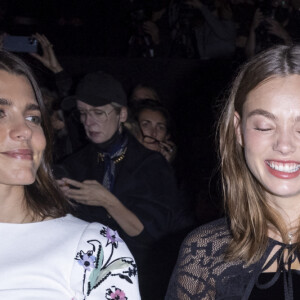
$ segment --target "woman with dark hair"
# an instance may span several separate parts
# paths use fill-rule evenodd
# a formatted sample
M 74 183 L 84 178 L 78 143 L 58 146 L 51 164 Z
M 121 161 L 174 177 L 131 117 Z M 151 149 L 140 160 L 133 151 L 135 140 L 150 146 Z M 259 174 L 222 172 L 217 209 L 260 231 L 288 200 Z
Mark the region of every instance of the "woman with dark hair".
M 139 131 L 136 135 L 137 139 L 147 148 L 154 151 L 160 152 L 165 158 L 169 162 L 173 161 L 175 157 L 176 153 L 176 147 L 174 143 L 171 139 L 171 117 L 166 107 L 160 103 L 154 100 L 149 99 L 145 99 L 138 102 L 132 108 L 132 112 L 134 119 L 137 123 L 139 127 Z
M 300 237 L 300 112 L 300 45 L 292 46 L 277 46 L 259 54 L 242 67 L 234 82 L 227 102 L 219 122 L 219 146 L 226 214 L 226 218 L 212 222 L 197 229 L 190 234 L 183 243 L 177 264 L 171 279 L 166 299 L 300 299 L 300 288 L 296 281 L 300 279 L 299 245 Z
M 51 156 L 51 132 L 49 122 L 39 87 L 30 69 L 21 59 L 7 52 L 0 51 L 0 191 L 1 195 L 0 206 L 0 233 L 1 239 L 0 262 L 2 272 L 0 272 L 0 299 L 114 299 L 116 294 L 125 299 L 139 299 L 139 295 L 135 262 L 125 244 L 116 232 L 98 223 L 89 224 L 70 215 L 70 205 L 62 195 L 53 178 L 49 163 Z

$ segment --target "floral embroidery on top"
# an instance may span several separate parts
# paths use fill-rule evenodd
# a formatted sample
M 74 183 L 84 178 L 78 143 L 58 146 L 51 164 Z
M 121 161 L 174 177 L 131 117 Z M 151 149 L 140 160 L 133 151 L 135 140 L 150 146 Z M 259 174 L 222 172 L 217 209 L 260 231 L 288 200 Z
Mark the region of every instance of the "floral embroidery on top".
M 112 244 L 116 249 L 118 246 L 118 242 L 123 242 L 123 241 L 119 236 L 117 231 L 113 231 L 113 230 L 107 227 L 108 228 L 103 228 L 100 232 L 100 234 L 107 238 L 107 245 L 110 244 Z
M 82 289 L 83 294 L 87 296 L 110 276 L 116 276 L 127 281 L 128 283 L 132 283 L 131 277 L 137 275 L 137 269 L 134 260 L 130 257 L 120 257 L 112 260 L 114 250 L 118 248 L 118 243 L 123 241 L 119 236 L 117 232 L 105 227 L 100 232 L 100 234 L 108 239 L 105 247 L 110 247 L 110 254 L 108 257 L 104 257 L 104 252 L 102 244 L 99 240 L 88 240 L 87 243 L 91 245 L 92 249 L 85 252 L 82 249 L 78 252 L 75 258 L 84 269 Z M 106 299 L 124 300 L 128 299 L 123 291 L 113 286 L 114 290 L 108 289 L 106 294 L 108 298 Z M 87 283 L 87 274 L 89 274 Z
M 109 289 L 107 289 L 106 296 L 105 294 L 107 300 L 126 300 L 128 299 L 125 294 L 122 290 L 114 286 L 113 286 Z
M 86 252 L 86 253 L 81 250 L 81 251 L 77 253 L 76 258 L 77 261 L 78 259 L 78 263 L 83 266 L 85 270 L 90 271 L 91 271 L 91 269 L 95 267 L 95 260 L 96 260 L 95 256 L 91 255 L 93 254 L 93 251 L 90 250 Z

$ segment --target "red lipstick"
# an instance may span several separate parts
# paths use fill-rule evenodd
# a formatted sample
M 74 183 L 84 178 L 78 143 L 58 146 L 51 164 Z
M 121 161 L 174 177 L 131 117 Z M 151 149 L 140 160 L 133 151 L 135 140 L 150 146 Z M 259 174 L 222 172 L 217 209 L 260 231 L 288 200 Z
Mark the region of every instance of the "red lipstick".
M 267 169 L 269 172 L 269 173 L 278 178 L 283 179 L 292 179 L 298 177 L 300 173 L 300 168 L 298 167 L 298 163 L 289 161 L 281 162 L 273 161 L 273 163 L 272 165 L 272 161 L 265 161 L 267 168 Z M 280 171 L 278 167 L 276 169 L 274 166 L 274 164 L 278 164 L 282 165 L 289 164 L 293 164 L 296 166 L 294 171 L 286 172 L 286 170 L 282 168 L 281 169 Z

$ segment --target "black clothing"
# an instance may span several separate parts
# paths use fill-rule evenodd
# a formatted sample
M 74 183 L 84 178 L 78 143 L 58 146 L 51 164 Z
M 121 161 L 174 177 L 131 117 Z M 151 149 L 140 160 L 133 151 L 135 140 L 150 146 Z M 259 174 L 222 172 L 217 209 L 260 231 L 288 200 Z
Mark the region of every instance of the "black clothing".
M 55 82 L 58 92 L 60 98 L 62 99 L 65 97 L 69 96 L 72 86 L 73 82 L 71 76 L 64 70 L 54 74 L 54 78 Z
M 274 300 L 279 299 L 283 299 L 284 291 L 284 277 L 283 273 L 281 273 L 279 278 L 275 283 L 274 285 L 267 289 L 259 289 L 258 287 L 254 286 L 254 287 L 251 294 L 249 298 L 249 300 L 266 300 L 270 299 Z M 294 292 L 294 299 L 300 299 L 300 287 L 299 283 L 300 277 L 300 271 L 294 270 L 293 269 L 291 273 L 292 275 L 293 285 L 294 289 L 293 294 Z M 260 283 L 265 283 L 270 282 L 270 280 L 274 277 L 275 273 L 271 272 L 273 273 L 264 273 L 260 275 L 259 280 Z
M 116 165 L 116 181 L 112 193 L 129 209 L 138 216 L 145 228 L 139 236 L 130 239 L 139 241 L 140 240 L 154 241 L 166 235 L 167 233 L 172 232 L 174 217 L 177 212 L 178 207 L 176 183 L 170 167 L 165 159 L 159 153 L 149 150 L 144 147 L 132 136 L 128 135 L 129 139 L 125 157 L 121 162 Z M 103 164 L 98 159 L 97 145 L 90 143 L 78 152 L 70 156 L 61 163 L 70 178 L 78 181 L 91 180 L 96 180 L 101 183 L 103 178 Z M 123 238 L 128 238 L 116 222 L 109 216 L 103 207 L 82 205 L 80 203 L 77 210 L 79 217 L 90 222 L 100 222 L 118 231 Z
M 75 209 L 78 217 L 90 222 L 99 222 L 110 227 L 118 232 L 128 246 L 135 258 L 139 269 L 141 286 L 141 293 L 150 297 L 161 287 L 153 288 L 153 283 L 165 270 L 157 270 L 157 268 L 162 266 L 165 262 L 160 256 L 164 254 L 166 256 L 173 256 L 162 249 L 163 245 L 165 245 L 169 234 L 186 226 L 188 220 L 183 217 L 183 212 L 178 199 L 178 195 L 175 178 L 168 163 L 161 154 L 147 149 L 143 146 L 131 135 L 125 132 L 128 137 L 127 149 L 124 158 L 115 165 L 115 180 L 112 192 L 125 206 L 135 214 L 144 225 L 144 229 L 138 236 L 132 237 L 128 236 L 112 217 L 111 218 L 103 207 L 78 204 Z M 88 180 L 96 180 L 102 184 L 104 173 L 104 165 L 102 161 L 98 159 L 99 146 L 89 143 L 85 148 L 63 161 L 62 165 L 66 172 L 65 176 L 79 181 Z M 174 251 L 170 242 L 167 246 L 169 251 Z M 150 290 L 143 286 L 144 282 Z M 147 299 L 144 295 L 142 299 Z
M 286 300 L 297 299 L 295 291 L 293 296 L 293 289 L 291 263 L 295 256 L 292 256 L 288 263 L 284 265 L 282 258 L 283 251 L 290 250 L 295 245 L 286 245 L 270 238 L 267 248 L 262 258 L 257 262 L 248 266 L 244 261 L 224 261 L 224 255 L 231 238 L 230 229 L 225 219 L 220 219 L 195 229 L 186 239 L 182 245 L 176 266 L 169 284 L 166 300 L 185 299 L 194 299 L 209 300 L 213 299 L 232 300 L 258 299 L 254 297 L 257 290 L 253 289 L 255 285 L 260 289 L 263 287 L 259 286 L 263 275 L 266 285 L 264 288 L 268 288 L 268 295 L 278 290 L 278 280 L 276 276 L 283 274 L 284 287 L 282 294 L 276 295 L 280 298 L 264 298 L 267 299 L 284 299 Z M 272 265 L 272 259 L 277 260 L 279 267 L 275 277 L 267 281 L 263 272 L 271 266 L 268 263 L 264 268 L 264 265 L 274 247 L 276 247 L 276 252 L 269 261 Z

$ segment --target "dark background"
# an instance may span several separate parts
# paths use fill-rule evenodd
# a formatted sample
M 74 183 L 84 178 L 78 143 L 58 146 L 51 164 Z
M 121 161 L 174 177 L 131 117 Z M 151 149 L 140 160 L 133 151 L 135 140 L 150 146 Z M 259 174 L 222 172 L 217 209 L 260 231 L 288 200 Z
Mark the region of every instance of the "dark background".
M 128 0 L 102 0 L 76 1 L 72 0 L 57 1 L 11 0 L 9 1 L 0 1 L 0 25 L 3 32 L 20 35 L 29 35 L 35 32 L 44 33 L 53 44 L 56 55 L 64 68 L 74 79 L 75 84 L 84 74 L 92 71 L 101 70 L 108 72 L 121 81 L 127 93 L 138 83 L 143 83 L 154 87 L 170 111 L 175 125 L 174 139 L 178 147 L 178 154 L 174 166 L 179 183 L 186 196 L 186 201 L 190 202 L 191 209 L 196 212 L 199 225 L 220 216 L 219 210 L 221 206 L 217 168 L 217 160 L 215 140 L 216 130 L 216 121 L 218 117 L 218 104 L 227 88 L 236 69 L 237 63 L 231 60 L 202 61 L 195 59 L 161 57 L 149 58 L 128 58 L 126 51 L 130 34 L 130 20 L 127 13 L 134 8 L 132 2 Z M 29 62 L 33 65 L 40 79 L 46 81 L 49 77 L 46 70 L 31 58 L 27 57 Z M 30 19 L 29 25 L 18 24 L 19 16 Z

